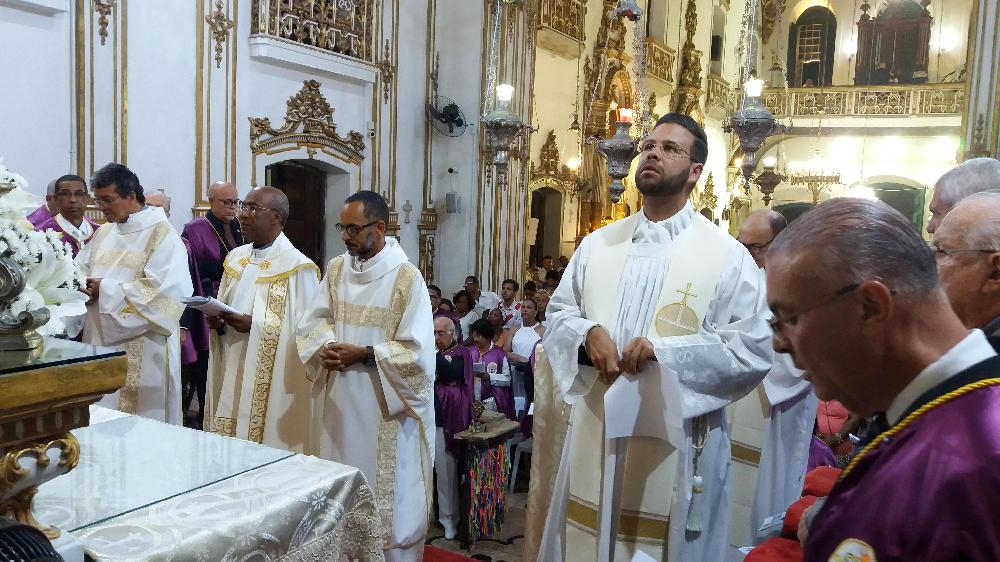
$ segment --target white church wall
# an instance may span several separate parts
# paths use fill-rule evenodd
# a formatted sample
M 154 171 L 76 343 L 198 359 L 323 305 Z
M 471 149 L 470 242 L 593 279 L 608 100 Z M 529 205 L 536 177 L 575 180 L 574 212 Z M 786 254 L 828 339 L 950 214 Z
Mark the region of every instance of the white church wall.
M 0 122 L 4 131 L 0 136 L 0 155 L 7 167 L 25 177 L 33 194 L 44 196 L 48 182 L 66 173 L 86 174 L 75 167 L 75 148 L 72 141 L 74 128 L 73 14 L 68 11 L 40 11 L 31 3 L 26 2 L 13 5 L 0 3 L 0 52 L 3 58 L 4 87 L 0 89 Z M 63 8 L 69 10 L 68 1 Z

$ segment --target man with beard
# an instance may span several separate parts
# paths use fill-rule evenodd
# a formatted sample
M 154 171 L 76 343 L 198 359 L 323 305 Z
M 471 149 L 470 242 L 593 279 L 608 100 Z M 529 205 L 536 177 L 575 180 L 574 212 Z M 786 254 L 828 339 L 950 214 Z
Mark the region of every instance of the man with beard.
M 99 225 L 85 216 L 85 209 L 90 199 L 85 181 L 81 177 L 69 174 L 61 177 L 55 181 L 56 198 L 59 205 L 59 213 L 50 219 L 36 226 L 36 230 L 42 231 L 50 229 L 55 230 L 61 234 L 62 240 L 70 245 L 74 258 L 83 247 L 91 240 Z
M 346 199 L 337 225 L 348 251 L 330 261 L 312 309 L 300 322 L 297 341 L 299 353 L 313 386 L 314 455 L 360 468 L 375 491 L 376 503 L 382 521 L 385 556 L 387 562 L 421 560 L 430 506 L 435 429 L 433 405 L 434 399 L 435 347 L 431 307 L 427 287 L 418 269 L 410 263 L 396 239 L 384 235 L 390 211 L 384 197 L 373 191 L 359 191 Z
M 730 446 L 724 408 L 753 389 L 770 369 L 772 354 L 764 310 L 762 275 L 745 247 L 693 210 L 688 197 L 701 175 L 707 155 L 706 133 L 688 116 L 671 113 L 662 117 L 646 139 L 642 139 L 635 181 L 644 198 L 641 212 L 596 230 L 581 242 L 550 302 L 548 331 L 536 358 L 536 371 L 550 369 L 557 391 L 574 406 L 538 559 L 556 561 L 631 560 L 639 557 L 678 562 L 727 560 L 730 528 L 729 481 Z
M 293 246 L 283 232 L 289 213 L 287 195 L 272 187 L 256 187 L 239 206 L 239 220 L 249 244 L 238 247 L 228 254 L 218 299 L 240 312 L 229 312 L 208 319 L 212 328 L 226 328 L 212 336 L 208 377 L 208 419 L 206 430 L 300 453 L 309 453 L 310 407 L 310 385 L 297 352 L 295 336 L 297 323 L 311 305 L 319 287 L 320 271 L 313 262 Z

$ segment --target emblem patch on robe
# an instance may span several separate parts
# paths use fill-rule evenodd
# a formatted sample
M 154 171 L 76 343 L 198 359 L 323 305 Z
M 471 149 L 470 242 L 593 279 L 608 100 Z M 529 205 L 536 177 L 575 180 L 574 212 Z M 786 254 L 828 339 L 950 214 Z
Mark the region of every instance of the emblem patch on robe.
M 687 283 L 687 287 L 676 291 L 682 295 L 681 301 L 665 305 L 657 313 L 655 319 L 657 333 L 662 337 L 698 334 L 701 322 L 696 313 L 687 303 L 688 297 L 697 298 L 691 291 L 692 283 Z
M 841 542 L 828 559 L 828 562 L 877 562 L 874 549 L 866 543 L 857 539 L 846 539 Z

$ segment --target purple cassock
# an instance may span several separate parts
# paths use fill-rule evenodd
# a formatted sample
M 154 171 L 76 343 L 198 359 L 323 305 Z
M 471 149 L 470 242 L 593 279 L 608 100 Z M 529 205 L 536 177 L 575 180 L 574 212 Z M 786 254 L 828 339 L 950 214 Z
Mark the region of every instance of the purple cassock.
M 459 450 L 453 436 L 467 429 L 471 425 L 473 396 L 469 383 L 473 377 L 471 356 L 467 348 L 460 346 L 454 346 L 445 351 L 437 353 L 437 360 L 435 386 L 435 417 L 437 425 L 443 429 L 446 449 L 450 454 L 459 455 Z
M 195 309 L 185 307 L 180 322 L 180 326 L 188 330 L 188 337 L 181 347 L 181 365 L 189 365 L 195 363 L 198 359 L 199 352 L 207 353 L 209 349 L 209 328 L 202 315 Z M 188 263 L 193 289 L 193 296 L 205 296 L 202 285 L 201 276 L 192 252 L 190 242 L 185 238 L 181 238 L 188 253 Z
M 243 238 L 238 221 L 232 221 L 228 224 L 215 217 L 212 213 L 208 212 L 203 216 L 196 218 L 185 225 L 181 236 L 190 242 L 190 253 L 197 264 L 201 277 L 212 280 L 212 286 L 202 287 L 213 296 L 217 295 L 218 288 L 223 275 L 223 261 L 226 255 L 234 248 L 244 244 Z M 228 227 L 235 240 L 235 245 L 230 244 L 225 234 Z
M 37 209 L 28 215 L 26 218 L 38 231 L 38 226 L 54 218 L 45 203 Z
M 485 399 L 492 396 L 496 402 L 498 410 L 511 420 L 516 420 L 513 391 L 510 385 L 504 386 L 499 386 L 488 381 L 482 381 L 481 398 Z M 499 373 L 503 372 L 507 360 L 505 351 L 494 345 L 485 353 L 481 355 L 474 343 L 469 348 L 473 363 L 482 362 L 488 374 Z
M 891 429 L 875 438 L 872 446 L 862 450 L 843 473 L 811 526 L 805 548 L 805 561 L 851 560 L 876 562 L 941 561 L 1000 562 L 1000 382 L 1000 365 L 1000 357 L 995 356 L 955 375 L 920 397 Z
M 66 232 L 56 220 L 54 217 L 35 225 L 35 230 L 39 231 L 50 230 L 54 230 L 60 233 L 62 240 L 70 245 L 74 259 L 84 245 L 90 242 L 95 234 L 100 225 L 94 221 L 86 217 L 83 220 L 90 224 L 92 228 L 92 232 L 90 236 L 84 240 L 82 245 L 78 239 Z

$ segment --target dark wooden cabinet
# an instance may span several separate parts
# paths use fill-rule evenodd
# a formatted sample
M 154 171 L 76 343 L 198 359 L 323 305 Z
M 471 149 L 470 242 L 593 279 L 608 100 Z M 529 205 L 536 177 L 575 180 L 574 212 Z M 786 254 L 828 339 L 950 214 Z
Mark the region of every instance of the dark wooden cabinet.
M 884 9 L 873 18 L 868 13 L 869 6 L 866 1 L 861 7 L 863 14 L 858 22 L 858 36 L 855 84 L 861 85 L 895 83 L 910 84 L 927 82 L 927 76 L 932 17 L 926 7 L 930 3 L 925 1 L 919 4 L 912 0 L 890 0 Z M 881 63 L 885 63 L 885 67 L 880 69 Z

